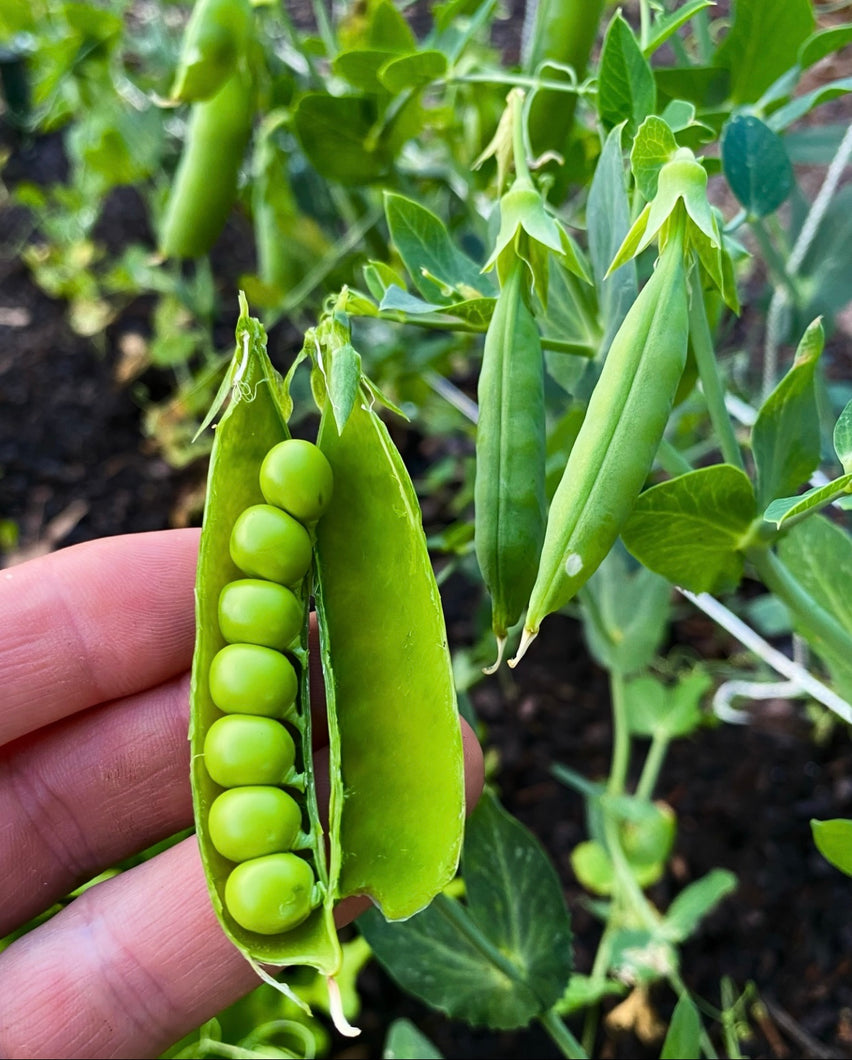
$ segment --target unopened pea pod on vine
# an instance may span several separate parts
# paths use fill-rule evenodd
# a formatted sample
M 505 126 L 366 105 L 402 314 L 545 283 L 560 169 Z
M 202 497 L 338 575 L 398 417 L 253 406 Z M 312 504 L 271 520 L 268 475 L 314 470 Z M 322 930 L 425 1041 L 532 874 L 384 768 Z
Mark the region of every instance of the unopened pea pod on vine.
M 197 102 L 211 98 L 232 74 L 240 61 L 244 61 L 252 28 L 252 7 L 249 0 L 196 0 L 184 33 L 179 61 L 170 95 L 173 100 L 180 102 Z
M 685 364 L 689 329 L 686 275 L 682 235 L 674 234 L 666 244 L 655 271 L 628 312 L 613 341 L 549 511 L 538 573 L 531 595 L 518 655 L 509 664 L 516 665 L 536 636 L 543 619 L 566 604 L 595 571 L 614 544 L 652 466 Z
M 160 251 L 165 257 L 194 258 L 206 254 L 220 235 L 236 198 L 240 166 L 251 134 L 254 109 L 254 88 L 246 73 L 237 69 L 211 99 L 193 105 L 187 127 L 186 141 L 167 204 L 160 237 Z
M 509 628 L 518 621 L 535 581 L 544 532 L 547 506 L 545 491 L 545 421 L 542 348 L 538 328 L 524 295 L 526 262 L 516 257 L 500 291 L 487 332 L 478 387 L 479 416 L 476 440 L 475 515 L 475 547 L 480 569 L 492 600 L 492 627 L 498 642 L 497 662 L 485 672 L 491 672 L 499 665 Z

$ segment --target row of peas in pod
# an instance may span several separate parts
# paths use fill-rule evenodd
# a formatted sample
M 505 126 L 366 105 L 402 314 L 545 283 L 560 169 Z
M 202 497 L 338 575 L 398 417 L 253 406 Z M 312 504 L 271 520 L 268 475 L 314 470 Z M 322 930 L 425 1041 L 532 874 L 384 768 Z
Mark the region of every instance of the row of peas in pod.
M 230 537 L 230 556 L 245 578 L 226 583 L 219 597 L 218 620 L 225 646 L 212 659 L 209 674 L 210 696 L 222 715 L 209 728 L 203 745 L 204 762 L 211 779 L 224 789 L 211 804 L 207 824 L 210 841 L 222 856 L 235 864 L 225 883 L 224 902 L 230 914 L 244 929 L 266 935 L 282 933 L 302 923 L 323 898 L 309 858 L 318 838 L 314 830 L 303 828 L 305 779 L 298 769 L 296 745 L 287 724 L 297 724 L 298 675 L 287 651 L 300 636 L 304 620 L 303 604 L 295 591 L 312 565 L 311 528 L 331 501 L 333 482 L 331 467 L 318 447 L 302 439 L 287 439 L 271 448 L 261 464 L 258 481 L 266 503 L 249 506 L 236 519 Z

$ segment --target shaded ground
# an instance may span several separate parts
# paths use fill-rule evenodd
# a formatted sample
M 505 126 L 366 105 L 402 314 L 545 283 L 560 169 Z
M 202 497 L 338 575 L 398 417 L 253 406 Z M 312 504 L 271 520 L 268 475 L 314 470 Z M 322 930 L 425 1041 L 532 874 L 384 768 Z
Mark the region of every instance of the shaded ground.
M 671 872 L 653 893 L 662 906 L 687 883 L 718 865 L 736 872 L 741 886 L 684 950 L 682 971 L 687 984 L 714 1005 L 718 1004 L 720 977 L 730 976 L 738 988 L 753 980 L 766 1007 L 747 1052 L 751 1057 L 852 1056 L 852 924 L 849 920 L 850 881 L 823 862 L 810 841 L 809 819 L 852 815 L 852 743 L 839 728 L 819 744 L 798 709 L 769 703 L 751 726 L 711 728 L 673 746 L 658 792 L 678 811 L 679 837 Z M 60 546 L 100 536 L 168 527 L 204 476 L 199 466 L 175 473 L 142 438 L 139 403 L 114 377 L 121 320 L 110 328 L 100 346 L 72 334 L 63 307 L 36 290 L 16 254 L 26 233 L 24 217 L 8 209 L 0 213 L 0 517 L 19 527 L 17 551 Z M 558 866 L 575 920 L 577 968 L 590 970 L 598 933 L 570 871 L 569 852 L 585 835 L 581 799 L 550 777 L 550 764 L 559 761 L 593 778 L 606 774 L 610 749 L 607 681 L 587 655 L 575 621 L 554 616 L 519 673 L 492 678 L 477 687 L 472 697 L 496 759 L 496 779 L 505 806 L 537 834 Z M 542 1031 L 497 1035 L 450 1023 L 402 995 L 374 966 L 362 978 L 365 1038 L 357 1044 L 338 1042 L 338 1056 L 379 1056 L 385 1027 L 396 1015 L 409 1015 L 450 1057 L 558 1056 Z M 472 638 L 472 593 L 450 580 L 445 595 L 452 643 L 461 644 Z M 676 628 L 676 639 L 713 658 L 732 650 L 708 625 L 685 614 Z M 599 1039 L 597 1056 L 658 1056 L 659 1050 L 607 1031 Z M 48 141 L 14 163 L 34 174 L 60 163 Z M 141 223 L 129 200 L 112 214 L 119 229 Z M 670 999 L 664 993 L 654 1000 L 664 1017 L 670 1013 Z M 153 394 L 164 384 L 152 374 L 144 380 Z M 139 303 L 127 311 L 144 320 L 149 308 Z M 407 457 L 420 462 L 413 437 Z

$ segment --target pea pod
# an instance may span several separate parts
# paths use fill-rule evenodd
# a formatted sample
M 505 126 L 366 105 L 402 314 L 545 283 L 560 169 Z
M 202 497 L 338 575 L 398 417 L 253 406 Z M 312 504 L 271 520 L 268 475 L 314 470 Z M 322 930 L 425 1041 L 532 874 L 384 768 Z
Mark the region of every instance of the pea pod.
M 327 695 L 339 723 L 344 798 L 340 823 L 342 862 L 338 888 L 340 895 L 369 893 L 388 919 L 405 919 L 423 908 L 454 875 L 460 851 L 464 814 L 462 749 L 451 663 L 438 590 L 429 560 L 416 494 L 399 454 L 373 405 L 373 398 L 362 382 L 343 430 L 339 434 L 330 401 L 326 401 L 317 442 L 333 469 L 335 488 L 330 507 L 317 527 L 317 570 L 316 601 Z
M 538 327 L 524 297 L 525 262 L 516 256 L 502 287 L 487 331 L 478 388 L 479 419 L 477 427 L 475 497 L 475 548 L 482 575 L 492 599 L 492 625 L 498 644 L 498 660 L 486 673 L 499 666 L 509 627 L 518 621 L 535 581 L 546 520 L 543 361 Z
M 509 665 L 516 665 L 538 632 L 542 619 L 566 604 L 595 571 L 614 544 L 650 470 L 672 407 L 674 396 L 685 365 L 689 327 L 682 227 L 667 243 L 655 271 L 631 307 L 613 341 L 549 511 L 538 574 L 532 591 L 519 652 Z
M 183 37 L 180 57 L 171 94 L 173 100 L 183 102 L 196 102 L 211 98 L 223 85 L 245 54 L 252 30 L 252 8 L 249 0 L 196 0 Z
M 191 686 L 192 785 L 199 846 L 214 907 L 227 934 L 252 962 L 310 965 L 333 977 L 342 960 L 331 911 L 337 897 L 369 893 L 389 918 L 406 918 L 426 905 L 456 872 L 463 828 L 463 757 L 446 632 L 413 487 L 386 429 L 371 407 L 367 381 L 355 374 L 355 399 L 340 433 L 328 407 L 323 411 L 319 448 L 288 437 L 286 420 L 290 402 L 267 358 L 261 324 L 249 318 L 243 299 L 236 355 L 224 388 L 233 397 L 216 430 L 197 574 L 197 635 Z M 319 819 L 311 745 L 307 610 L 315 595 L 328 711 L 330 798 L 326 834 Z
M 287 610 L 278 637 L 292 636 L 295 601 L 301 611 L 296 637 L 284 655 L 270 646 L 228 642 L 220 626 L 220 601 L 225 589 L 225 630 L 257 640 L 265 636 L 254 637 L 232 601 L 233 593 L 264 586 L 258 579 L 246 581 L 245 572 L 232 560 L 231 540 L 234 527 L 247 510 L 266 506 L 259 473 L 268 451 L 288 437 L 285 398 L 265 350 L 263 329 L 243 308 L 238 328 L 239 347 L 229 376 L 233 397 L 217 427 L 211 461 L 196 584 L 197 630 L 191 689 L 192 788 L 199 847 L 214 908 L 226 933 L 249 959 L 277 964 L 307 964 L 330 976 L 339 968 L 340 950 L 332 914 L 340 848 L 333 837 L 327 851 L 317 805 L 311 751 L 307 619 L 312 576 L 299 574 L 296 584 L 279 592 Z M 275 669 L 292 667 L 298 678 L 298 698 L 290 713 L 276 704 L 264 707 L 267 690 L 240 713 L 223 713 L 213 700 L 221 697 L 216 660 L 234 650 L 261 654 L 265 676 L 267 658 Z M 280 849 L 242 861 L 236 866 L 217 849 L 249 851 L 253 837 L 232 836 L 234 811 L 223 820 L 222 806 L 239 805 L 259 791 L 258 806 L 285 805 L 284 824 L 299 829 L 298 853 Z M 331 758 L 337 760 L 336 729 L 330 724 Z M 332 807 L 328 833 L 335 837 L 339 828 Z M 248 795 L 231 795 L 241 789 L 233 783 L 267 785 L 243 789 Z M 241 693 L 229 680 L 224 687 L 230 697 Z M 247 674 L 242 663 L 234 668 L 237 681 Z M 298 822 L 294 823 L 292 802 L 298 804 Z M 213 781 L 208 756 L 216 776 L 228 786 Z M 274 598 L 276 583 L 267 581 Z
M 209 251 L 222 231 L 236 197 L 240 166 L 251 134 L 254 102 L 253 86 L 247 75 L 239 70 L 233 73 L 213 97 L 193 106 L 188 125 L 186 141 L 166 208 L 160 239 L 160 252 L 167 257 L 190 258 L 200 257 Z

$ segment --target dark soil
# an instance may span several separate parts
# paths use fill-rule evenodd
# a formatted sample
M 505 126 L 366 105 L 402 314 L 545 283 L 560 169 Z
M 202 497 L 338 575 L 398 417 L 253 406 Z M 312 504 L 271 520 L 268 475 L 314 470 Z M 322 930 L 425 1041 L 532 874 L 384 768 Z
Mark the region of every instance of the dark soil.
M 752 725 L 711 727 L 671 748 L 658 793 L 678 811 L 679 835 L 670 871 L 651 893 L 662 907 L 687 883 L 717 866 L 734 871 L 740 886 L 683 950 L 682 973 L 687 984 L 711 1005 L 718 1005 L 720 980 L 728 975 L 739 990 L 754 982 L 764 1007 L 752 1013 L 753 1036 L 745 1048 L 750 1057 L 852 1056 L 852 930 L 849 879 L 827 865 L 814 850 L 808 820 L 852 815 L 852 743 L 840 726 L 818 743 L 800 708 L 778 702 L 757 707 Z M 68 327 L 65 304 L 49 299 L 33 285 L 18 253 L 28 234 L 26 217 L 9 207 L 0 210 L 0 518 L 16 524 L 20 539 L 8 549 L 6 560 L 100 536 L 164 528 L 186 519 L 187 499 L 204 479 L 203 465 L 175 472 L 143 437 L 135 391 L 114 381 L 121 319 L 97 342 L 79 338 Z M 574 918 L 576 968 L 590 971 L 599 930 L 570 871 L 569 852 L 586 836 L 582 800 L 550 776 L 550 764 L 560 762 L 593 779 L 607 774 L 610 750 L 609 697 L 605 675 L 592 663 L 575 621 L 561 616 L 550 619 L 528 660 L 517 673 L 489 679 L 474 689 L 473 701 L 494 761 L 494 779 L 505 805 L 540 838 L 558 868 Z M 559 1055 L 540 1029 L 497 1035 L 451 1023 L 401 994 L 380 970 L 372 966 L 362 976 L 364 1042 L 337 1044 L 339 1057 L 379 1056 L 385 1027 L 397 1015 L 409 1015 L 448 1057 L 546 1057 Z M 49 138 L 17 152 L 4 174 L 5 180 L 57 178 L 62 168 L 61 149 Z M 445 594 L 451 641 L 461 645 L 474 637 L 476 596 L 469 586 L 449 580 Z M 686 611 L 675 629 L 674 640 L 708 657 L 723 658 L 737 648 Z M 597 1057 L 658 1057 L 660 1044 L 643 1044 L 631 1033 L 620 1035 L 604 1027 L 597 1042 Z M 137 239 L 145 218 L 127 198 L 110 207 L 111 237 L 120 241 L 131 227 Z M 650 998 L 664 1019 L 671 1013 L 672 997 L 661 991 Z M 422 464 L 416 436 L 403 437 L 407 459 Z M 142 381 L 153 394 L 164 389 L 165 381 L 150 373 Z M 143 322 L 151 307 L 139 303 L 126 310 Z M 223 314 L 223 332 L 234 326 Z

